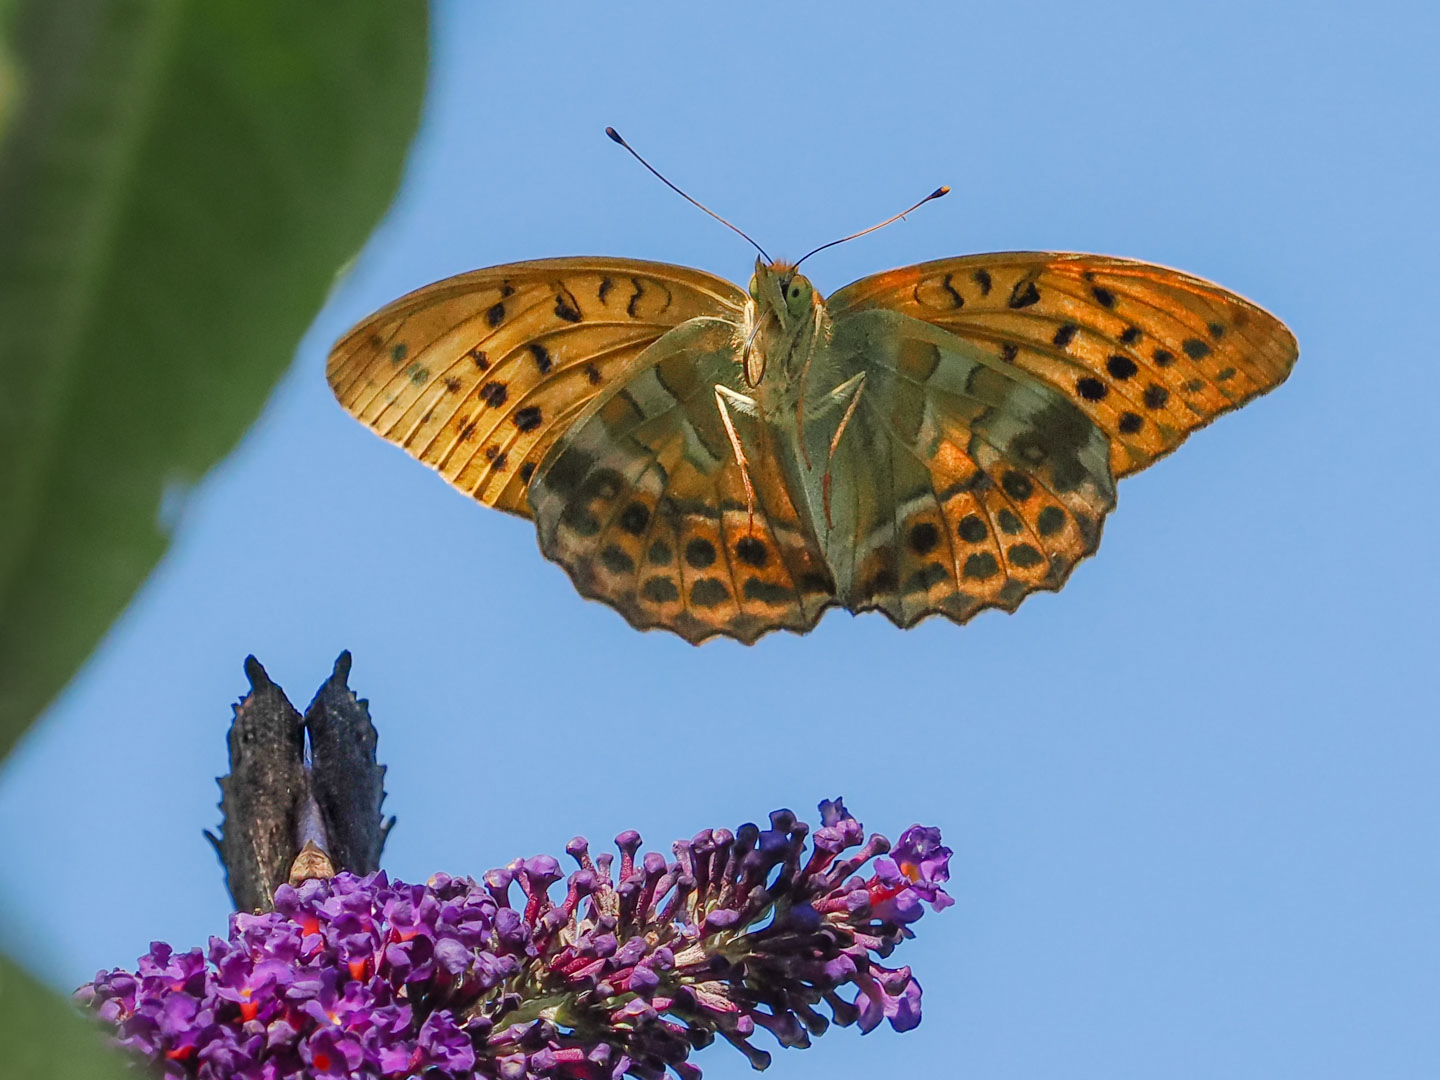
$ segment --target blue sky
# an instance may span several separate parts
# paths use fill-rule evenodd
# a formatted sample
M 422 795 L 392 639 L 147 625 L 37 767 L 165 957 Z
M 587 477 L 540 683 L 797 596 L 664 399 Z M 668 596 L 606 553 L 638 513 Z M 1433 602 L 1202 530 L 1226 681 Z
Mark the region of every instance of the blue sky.
M 1428 4 L 1128 3 L 727 5 L 498 6 L 438 4 L 431 95 L 400 198 L 317 319 L 264 413 L 237 452 L 188 492 L 170 554 L 84 670 L 0 773 L 0 940 L 63 988 L 137 956 L 154 937 L 189 946 L 223 930 L 228 901 L 201 827 L 214 826 L 226 728 L 248 651 L 303 705 L 343 647 L 356 653 L 352 684 L 373 703 L 397 826 L 385 861 L 401 877 L 470 872 L 635 826 L 654 844 L 842 793 L 867 826 L 893 835 L 916 820 L 942 825 L 954 850 L 956 903 L 900 952 L 925 985 L 926 1022 L 909 1035 L 834 1030 L 809 1051 L 777 1053 L 773 1075 L 801 1079 L 929 1074 L 999 1077 L 1426 1077 L 1440 1071 L 1439 736 L 1435 703 L 1437 309 L 1437 15 Z M 322 378 L 327 346 L 354 321 L 408 289 L 475 266 L 565 254 L 612 254 L 685 263 L 744 281 L 750 249 L 654 181 L 601 133 L 612 123 L 676 181 L 779 253 L 791 255 L 874 222 L 946 182 L 955 193 L 904 222 L 806 264 L 822 292 L 882 268 L 966 252 L 1036 248 L 1125 254 L 1187 269 L 1251 297 L 1290 323 L 1302 346 L 1292 380 L 1123 485 L 1102 547 L 1060 594 L 1032 597 L 1017 613 L 897 631 L 881 617 L 831 613 L 809 637 L 774 636 L 751 648 L 632 632 L 610 609 L 580 599 L 522 521 L 477 507 L 342 413 Z M 711 1079 L 749 1075 L 741 1056 L 716 1047 L 698 1059 Z

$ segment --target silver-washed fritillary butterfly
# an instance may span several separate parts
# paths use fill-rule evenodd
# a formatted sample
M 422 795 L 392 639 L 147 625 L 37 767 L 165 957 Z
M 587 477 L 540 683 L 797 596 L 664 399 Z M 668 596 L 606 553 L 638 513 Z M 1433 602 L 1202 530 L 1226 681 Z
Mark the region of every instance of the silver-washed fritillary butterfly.
M 903 628 L 937 612 L 961 623 L 989 606 L 1012 611 L 1031 591 L 1059 589 L 1077 562 L 1095 551 L 1116 481 L 1175 449 L 1189 433 L 1283 382 L 1298 356 L 1296 339 L 1280 321 L 1241 297 L 1182 272 L 1117 257 L 1039 252 L 986 254 L 939 260 L 862 278 L 826 299 L 792 266 L 761 253 L 748 291 L 696 269 L 621 258 L 558 258 L 504 265 L 460 275 L 419 289 L 364 320 L 337 343 L 328 361 L 329 382 L 344 408 L 477 500 L 535 521 L 543 554 L 565 567 L 581 594 L 610 603 L 636 628 L 664 627 L 695 643 L 720 633 L 749 643 L 774 628 L 808 632 L 828 607 L 881 611 Z

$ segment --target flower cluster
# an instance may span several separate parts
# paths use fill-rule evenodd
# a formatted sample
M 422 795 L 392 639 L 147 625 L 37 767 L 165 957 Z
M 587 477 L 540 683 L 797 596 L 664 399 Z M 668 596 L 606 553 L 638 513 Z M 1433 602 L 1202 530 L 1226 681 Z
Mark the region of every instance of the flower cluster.
M 641 837 L 631 830 L 615 838 L 620 855 L 591 855 L 583 837 L 565 849 L 577 864 L 558 902 L 550 894 L 563 872 L 550 855 L 518 860 L 475 881 L 438 875 L 424 886 L 345 874 L 278 889 L 273 913 L 232 915 L 228 938 L 180 955 L 157 942 L 135 971 L 102 972 L 77 995 L 118 1030 L 118 1041 L 154 1062 L 166 1078 L 447 1077 L 663 1080 L 668 1069 L 684 1080 L 701 1076 L 688 1057 L 719 1035 L 763 1069 L 770 1056 L 749 1041 L 759 1026 L 785 1046 L 804 1047 L 832 1021 L 870 1031 L 884 1019 L 901 1032 L 919 1023 L 921 990 L 908 967 L 881 966 L 928 903 L 937 910 L 953 903 L 944 891 L 950 853 L 936 829 L 912 826 L 896 845 L 864 831 L 837 800 L 821 804 L 822 821 L 806 854 L 808 826 L 784 809 L 771 814 L 769 829 L 708 830 L 673 846 L 674 859 L 640 851 Z

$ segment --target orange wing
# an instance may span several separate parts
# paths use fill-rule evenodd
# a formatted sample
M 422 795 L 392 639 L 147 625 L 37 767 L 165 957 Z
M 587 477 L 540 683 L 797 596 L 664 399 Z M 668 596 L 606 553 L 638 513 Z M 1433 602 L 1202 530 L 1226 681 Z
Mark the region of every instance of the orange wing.
M 1079 254 L 1022 252 L 976 255 L 921 264 L 864 278 L 838 291 L 827 303 L 833 316 L 873 309 L 895 310 L 951 332 L 1066 393 L 1104 432 L 1111 441 L 1111 467 L 1116 478 L 1138 471 L 1178 446 L 1192 431 L 1278 385 L 1287 377 L 1299 353 L 1295 338 L 1283 324 L 1261 308 L 1217 286 L 1175 270 L 1121 258 Z
M 358 324 L 334 346 L 326 367 L 330 384 L 341 405 L 379 434 L 437 470 L 452 484 L 482 502 L 529 518 L 526 487 L 540 461 L 590 401 L 614 383 L 626 379 L 640 354 L 669 330 L 699 316 L 714 316 L 739 323 L 746 297 L 737 286 L 701 271 L 660 263 L 614 258 L 576 257 L 508 264 L 459 275 L 411 292 Z

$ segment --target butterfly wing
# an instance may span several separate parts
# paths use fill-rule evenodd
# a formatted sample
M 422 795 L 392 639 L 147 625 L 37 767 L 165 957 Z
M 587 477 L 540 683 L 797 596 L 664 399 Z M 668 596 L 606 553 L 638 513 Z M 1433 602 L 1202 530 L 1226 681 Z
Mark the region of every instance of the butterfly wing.
M 699 271 L 660 263 L 610 258 L 561 258 L 504 265 L 456 276 L 411 292 L 357 325 L 336 344 L 326 366 L 331 386 L 343 407 L 384 437 L 439 471 L 449 482 L 486 504 L 529 517 L 525 486 L 540 460 L 590 400 L 626 376 L 643 352 L 669 330 L 701 315 L 739 319 L 746 297 L 735 285 Z
M 742 407 L 730 407 L 731 422 L 746 456 L 754 495 L 753 510 L 716 397 L 717 384 L 739 392 L 743 330 L 737 323 L 719 318 L 694 320 L 664 336 L 641 356 L 625 381 L 595 399 L 545 457 L 531 482 L 530 495 L 542 551 L 567 569 L 580 593 L 613 605 L 636 628 L 665 627 L 694 643 L 719 633 L 749 643 L 773 628 L 808 631 L 834 599 L 834 584 L 817 541 L 792 502 L 770 427 Z
M 828 519 L 819 524 L 841 602 L 852 611 L 879 609 L 904 628 L 935 612 L 962 622 L 988 606 L 1011 610 L 1031 591 L 1060 588 L 1075 563 L 1097 547 L 1103 519 L 1115 502 L 1107 438 L 1078 407 L 1053 388 L 993 356 L 985 347 L 893 310 L 853 311 L 834 320 L 830 349 L 841 379 L 864 373 L 862 395 L 829 463 L 833 482 Z M 823 463 L 837 422 L 806 424 L 808 457 Z M 818 467 L 803 482 L 813 489 Z
M 829 298 L 832 317 L 868 310 L 895 310 L 951 332 L 995 360 L 1011 365 L 1061 390 L 1111 439 L 1111 466 L 1117 478 L 1140 470 L 1179 445 L 1190 432 L 1278 385 L 1287 377 L 1299 353 L 1289 329 L 1263 309 L 1215 285 L 1177 271 L 1137 261 L 1102 256 L 1030 252 L 977 255 L 922 264 L 860 279 Z

